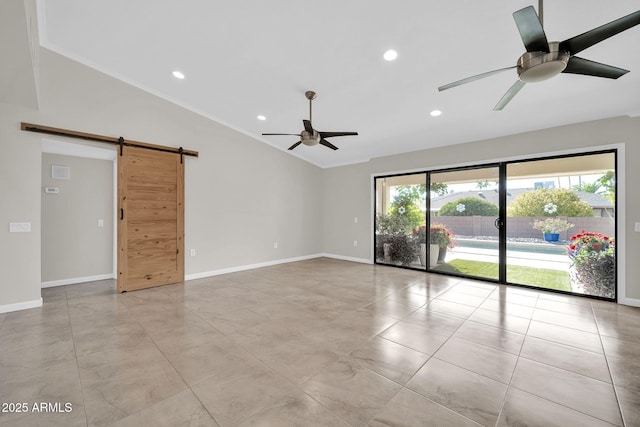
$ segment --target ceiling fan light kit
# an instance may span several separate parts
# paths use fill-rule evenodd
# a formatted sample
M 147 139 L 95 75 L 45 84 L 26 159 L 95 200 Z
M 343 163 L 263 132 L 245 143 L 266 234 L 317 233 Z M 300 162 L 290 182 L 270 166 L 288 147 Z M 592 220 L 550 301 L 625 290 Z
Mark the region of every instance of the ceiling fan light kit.
M 629 72 L 628 70 L 574 56 L 579 52 L 621 32 L 640 24 L 640 10 L 581 34 L 560 42 L 548 42 L 542 23 L 543 0 L 539 0 L 538 15 L 532 5 L 514 12 L 513 16 L 526 51 L 517 61 L 517 65 L 487 72 L 456 81 L 440 87 L 437 90 L 442 91 L 487 77 L 513 68 L 517 68 L 518 80 L 509 89 L 496 105 L 493 110 L 502 110 L 523 87 L 527 83 L 533 83 L 547 80 L 561 73 L 576 74 L 614 79 L 618 78 Z
M 305 96 L 309 101 L 309 120 L 303 120 L 303 124 L 304 128 L 300 134 L 280 133 L 263 133 L 262 136 L 287 135 L 294 136 L 299 136 L 300 140 L 289 147 L 288 150 L 292 150 L 302 143 L 307 146 L 314 146 L 319 144 L 327 147 L 333 150 L 338 150 L 338 147 L 337 147 L 325 139 L 325 138 L 343 136 L 357 136 L 358 132 L 328 132 L 318 131 L 313 128 L 311 123 L 312 117 L 312 102 L 317 96 L 314 91 L 306 91 Z
M 526 83 L 540 82 L 551 78 L 565 70 L 569 61 L 570 56 L 569 52 L 558 50 L 559 42 L 551 42 L 549 45 L 549 52 L 526 52 L 519 58 L 517 70 L 519 79 Z

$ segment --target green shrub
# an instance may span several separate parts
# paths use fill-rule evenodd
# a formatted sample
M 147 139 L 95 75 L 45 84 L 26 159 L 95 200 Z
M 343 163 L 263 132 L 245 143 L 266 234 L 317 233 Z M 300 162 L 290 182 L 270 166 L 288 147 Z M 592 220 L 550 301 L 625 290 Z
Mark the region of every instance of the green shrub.
M 508 216 L 517 217 L 557 216 L 578 217 L 590 217 L 594 216 L 592 208 L 570 189 L 538 189 L 523 193 L 516 198 L 510 205 L 508 209 Z M 545 206 L 556 206 L 551 214 L 549 209 L 545 210 Z
M 440 216 L 472 216 L 476 215 L 483 216 L 498 216 L 499 211 L 497 206 L 485 200 L 474 197 L 464 197 L 446 204 L 441 208 L 438 214 Z

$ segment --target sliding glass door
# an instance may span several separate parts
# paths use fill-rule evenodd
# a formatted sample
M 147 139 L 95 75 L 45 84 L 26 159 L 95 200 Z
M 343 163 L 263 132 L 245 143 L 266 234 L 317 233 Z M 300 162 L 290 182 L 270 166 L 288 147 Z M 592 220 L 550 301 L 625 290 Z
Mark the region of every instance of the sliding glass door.
M 427 270 L 431 272 L 480 279 L 515 285 L 539 288 L 606 299 L 616 299 L 616 151 L 608 151 L 504 162 L 499 163 L 376 178 L 375 263 Z
M 500 203 L 499 166 L 494 166 L 441 171 L 429 173 L 430 192 L 429 205 L 429 233 L 432 252 L 439 253 L 429 264 L 429 271 L 442 272 L 476 278 L 492 280 L 499 280 L 500 253 L 499 248 L 499 207 Z
M 607 298 L 615 298 L 616 269 L 615 258 L 615 152 L 516 162 L 507 164 L 507 262 L 507 282 L 512 283 Z
M 425 242 L 426 214 L 426 173 L 419 173 L 384 177 L 375 179 L 376 208 L 375 227 L 375 258 L 377 263 L 420 269 L 424 269 L 426 264 Z

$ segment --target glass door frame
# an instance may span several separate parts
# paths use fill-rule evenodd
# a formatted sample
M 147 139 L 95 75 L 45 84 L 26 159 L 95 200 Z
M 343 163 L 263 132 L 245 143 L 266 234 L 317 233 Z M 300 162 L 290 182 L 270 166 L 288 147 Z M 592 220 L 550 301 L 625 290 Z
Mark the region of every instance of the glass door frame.
M 498 172 L 498 193 L 499 197 L 498 216 L 495 222 L 498 233 L 498 278 L 496 279 L 449 272 L 445 272 L 434 269 L 428 264 L 426 270 L 430 273 L 440 274 L 464 278 L 487 281 L 497 283 L 506 283 L 506 230 L 505 226 L 506 210 L 506 191 L 501 190 L 506 186 L 506 169 L 505 162 L 494 162 L 490 163 L 450 168 L 436 169 L 427 171 L 427 189 L 431 189 L 431 180 L 432 174 L 465 171 L 477 169 L 485 169 L 496 168 Z M 427 229 L 430 230 L 431 220 L 431 197 L 429 191 L 429 195 L 426 199 L 427 207 Z
M 376 179 L 425 173 L 426 175 L 427 194 L 426 201 L 426 223 L 429 230 L 431 222 L 431 198 L 430 194 L 431 182 L 431 175 L 437 173 L 497 167 L 499 175 L 498 185 L 499 201 L 499 213 L 496 222 L 499 234 L 499 248 L 498 279 L 482 278 L 449 272 L 438 271 L 430 268 L 428 261 L 425 268 L 401 267 L 435 274 L 479 280 L 519 287 L 595 299 L 617 302 L 619 297 L 618 288 L 618 270 L 620 266 L 618 260 L 618 250 L 614 251 L 615 273 L 615 294 L 612 298 L 553 289 L 544 288 L 523 284 L 507 282 L 507 168 L 509 164 L 520 163 L 604 154 L 614 154 L 614 179 L 616 184 L 614 190 L 613 218 L 614 222 L 614 238 L 618 241 L 618 148 L 613 148 L 599 150 L 528 158 L 476 164 L 467 166 L 421 170 L 410 172 L 385 175 L 383 174 L 374 176 L 374 198 L 373 202 L 374 222 L 374 237 L 373 242 L 375 255 L 375 226 L 377 187 Z M 377 262 L 374 254 L 374 264 L 389 265 Z

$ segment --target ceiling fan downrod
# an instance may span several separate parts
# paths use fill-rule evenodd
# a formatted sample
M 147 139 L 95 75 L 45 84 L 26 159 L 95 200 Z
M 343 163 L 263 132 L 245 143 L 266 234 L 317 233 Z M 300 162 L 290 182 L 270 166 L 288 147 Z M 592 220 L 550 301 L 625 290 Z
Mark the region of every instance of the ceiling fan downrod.
M 316 98 L 316 93 L 313 91 L 307 91 L 305 92 L 305 96 L 309 101 L 309 121 L 312 122 L 312 100 Z
M 538 14 L 539 20 L 541 25 L 544 26 L 543 17 L 543 0 L 539 0 L 538 3 Z

